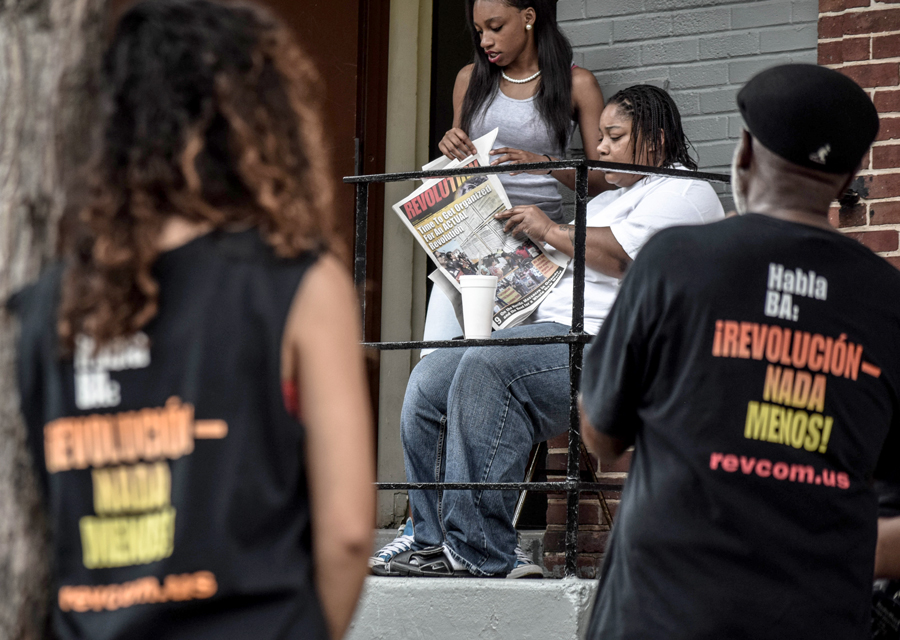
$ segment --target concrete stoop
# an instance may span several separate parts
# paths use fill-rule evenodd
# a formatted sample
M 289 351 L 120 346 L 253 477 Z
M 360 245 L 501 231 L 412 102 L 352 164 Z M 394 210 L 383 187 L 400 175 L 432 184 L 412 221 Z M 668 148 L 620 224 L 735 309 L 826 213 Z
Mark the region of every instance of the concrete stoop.
M 346 640 L 578 640 L 585 636 L 598 581 L 575 579 L 516 580 L 461 578 L 391 578 L 369 577 Z
M 516 580 L 460 578 L 382 578 L 369 576 L 363 594 L 346 640 L 576 640 L 584 637 L 597 587 L 597 581 L 574 579 L 534 579 Z M 522 531 L 519 536 L 520 546 L 539 565 L 543 559 L 543 531 Z M 379 549 L 396 536 L 396 530 L 378 530 L 375 537 L 375 550 Z

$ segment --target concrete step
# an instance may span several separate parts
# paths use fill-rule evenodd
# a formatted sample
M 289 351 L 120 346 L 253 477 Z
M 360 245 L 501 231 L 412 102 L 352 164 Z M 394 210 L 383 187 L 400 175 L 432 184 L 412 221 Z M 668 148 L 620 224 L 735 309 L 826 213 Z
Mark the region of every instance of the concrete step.
M 346 640 L 457 640 L 471 638 L 483 640 L 566 640 L 584 638 L 597 586 L 594 580 L 567 579 L 519 580 L 463 578 L 382 578 L 369 576 L 362 597 Z M 543 566 L 543 531 L 520 531 L 520 545 L 538 565 Z M 375 551 L 390 542 L 398 533 L 394 528 L 375 531 Z
M 575 579 L 516 580 L 461 578 L 389 578 L 369 577 L 346 640 L 459 640 L 468 638 L 484 640 L 577 640 L 585 637 L 598 581 Z

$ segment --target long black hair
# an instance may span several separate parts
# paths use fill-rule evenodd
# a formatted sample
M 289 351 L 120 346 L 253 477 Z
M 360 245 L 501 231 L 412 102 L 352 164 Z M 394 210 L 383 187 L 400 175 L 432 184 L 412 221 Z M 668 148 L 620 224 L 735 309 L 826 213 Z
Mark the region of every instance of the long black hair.
M 649 163 L 666 168 L 679 163 L 692 170 L 697 170 L 697 163 L 690 157 L 689 150 L 692 145 L 684 133 L 678 108 L 668 93 L 662 89 L 651 85 L 636 85 L 620 91 L 609 99 L 608 105 L 617 105 L 621 113 L 632 119 L 632 137 L 634 141 L 633 161 L 636 161 L 638 150 L 642 147 L 646 147 Z
M 539 66 L 541 71 L 540 86 L 535 98 L 538 112 L 551 130 L 560 150 L 566 151 L 571 126 L 572 104 L 572 47 L 559 28 L 556 19 L 556 0 L 498 0 L 509 6 L 522 10 L 533 8 L 537 15 L 534 27 L 534 35 L 537 46 Z M 500 68 L 490 62 L 480 44 L 480 37 L 475 27 L 473 13 L 476 0 L 466 0 L 466 16 L 475 50 L 473 70 L 462 106 L 460 128 L 468 133 L 473 121 L 487 102 L 491 100 L 499 89 Z

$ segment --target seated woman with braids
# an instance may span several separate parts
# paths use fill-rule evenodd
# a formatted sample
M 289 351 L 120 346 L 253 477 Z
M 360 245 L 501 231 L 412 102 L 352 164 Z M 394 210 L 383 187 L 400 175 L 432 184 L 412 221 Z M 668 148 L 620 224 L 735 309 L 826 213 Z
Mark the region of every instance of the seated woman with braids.
M 19 380 L 32 453 L 42 477 L 53 538 L 53 636 L 61 639 L 339 639 L 348 627 L 366 572 L 374 510 L 374 456 L 354 288 L 335 251 L 333 194 L 319 103 L 321 81 L 313 65 L 284 27 L 253 5 L 191 0 L 146 0 L 124 13 L 103 63 L 100 129 L 92 195 L 81 212 L 79 238 L 70 237 L 66 258 L 12 302 L 22 321 Z
M 570 384 L 566 344 L 438 350 L 422 360 L 411 374 L 402 411 L 401 430 L 407 476 L 410 482 L 521 482 L 532 445 L 567 430 Z M 369 561 L 377 575 L 540 577 L 540 570 L 517 550 L 516 532 L 512 524 L 516 495 L 513 491 L 444 490 L 409 492 L 415 532 L 387 547 L 388 553 Z M 723 209 L 709 184 L 696 180 L 607 172 L 605 179 L 618 188 L 595 197 L 588 205 L 585 290 L 585 331 L 596 333 L 612 305 L 626 269 L 649 237 L 664 227 L 712 222 L 723 217 Z M 600 116 L 600 160 L 695 170 L 676 105 L 665 91 L 643 84 L 614 94 Z M 494 332 L 496 338 L 566 335 L 570 331 L 573 277 L 571 264 L 565 277 L 539 307 L 527 324 Z M 536 206 L 519 206 L 498 215 L 508 233 L 525 234 L 536 242 L 545 242 L 572 257 L 575 226 L 555 223 Z

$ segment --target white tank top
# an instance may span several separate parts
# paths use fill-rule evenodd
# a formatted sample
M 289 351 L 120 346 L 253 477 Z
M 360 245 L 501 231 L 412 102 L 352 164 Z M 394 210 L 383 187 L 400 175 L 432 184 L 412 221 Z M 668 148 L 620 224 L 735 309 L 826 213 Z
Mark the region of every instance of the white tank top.
M 534 97 L 523 100 L 513 99 L 498 90 L 495 96 L 485 109 L 475 117 L 468 133 L 471 139 L 475 139 L 498 127 L 498 135 L 493 148 L 511 147 L 557 158 L 565 157 L 565 149 L 559 149 L 552 133 L 537 111 Z M 538 175 L 522 174 L 516 176 L 497 174 L 513 206 L 532 204 L 538 206 L 554 221 L 563 223 L 562 199 L 558 190 L 558 181 L 550 175 Z M 450 302 L 436 286 L 432 292 L 427 311 L 424 335 L 425 340 L 449 339 L 463 334 Z M 422 356 L 433 351 L 423 349 Z M 569 139 L 573 132 L 570 126 Z

